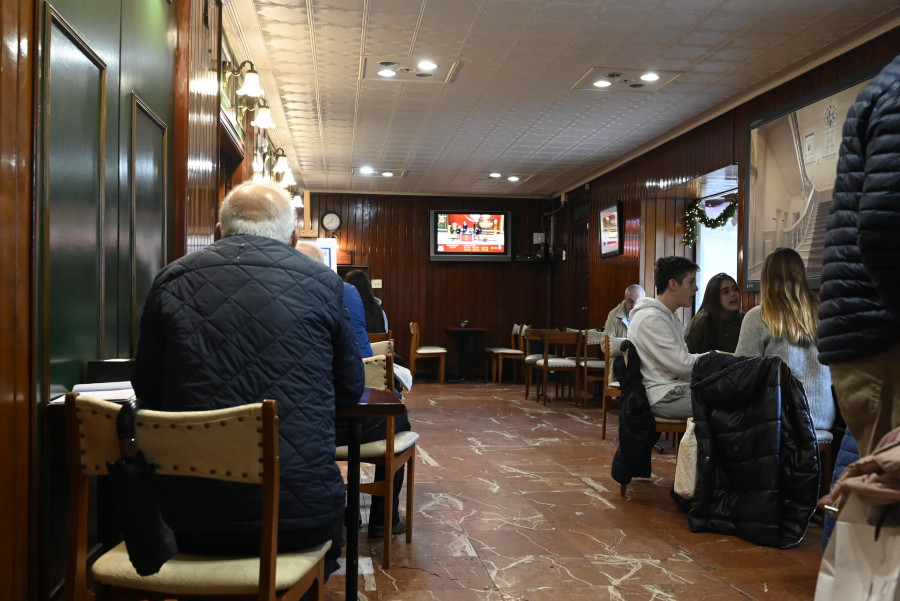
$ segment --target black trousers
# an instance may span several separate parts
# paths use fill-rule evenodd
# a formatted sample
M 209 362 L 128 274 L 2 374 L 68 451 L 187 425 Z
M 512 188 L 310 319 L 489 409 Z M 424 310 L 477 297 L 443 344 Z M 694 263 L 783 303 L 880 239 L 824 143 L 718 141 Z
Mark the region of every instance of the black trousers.
M 363 421 L 361 439 L 362 443 L 372 442 L 385 439 L 387 434 L 387 418 L 369 418 Z M 403 485 L 405 468 L 401 468 L 397 473 L 394 480 L 393 501 L 393 522 L 396 523 L 399 519 L 399 496 Z M 384 524 L 384 509 L 385 505 L 384 498 L 373 496 L 370 512 L 370 522 L 379 525 Z M 345 422 L 338 422 L 336 429 L 336 446 L 346 446 L 349 442 L 349 424 Z M 408 414 L 406 412 L 395 418 L 395 432 L 411 431 Z M 386 476 L 384 468 L 376 465 L 374 477 L 376 481 L 383 481 Z

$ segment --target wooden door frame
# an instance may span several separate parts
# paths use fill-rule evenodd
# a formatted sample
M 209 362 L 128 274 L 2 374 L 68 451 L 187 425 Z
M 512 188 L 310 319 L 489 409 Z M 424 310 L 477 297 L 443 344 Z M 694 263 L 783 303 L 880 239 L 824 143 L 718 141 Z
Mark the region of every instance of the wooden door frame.
M 5 458 L 0 467 L 0 599 L 33 599 L 36 589 L 35 570 L 37 521 L 36 500 L 36 437 L 37 407 L 35 395 L 36 340 L 35 335 L 35 252 L 34 145 L 36 96 L 35 65 L 37 11 L 42 3 L 29 0 L 0 0 L 0 38 L 19 41 L 15 49 L 6 44 L 0 45 L 0 57 L 3 67 L 0 77 L 0 89 L 4 90 L 3 110 L 0 114 L 0 155 L 14 159 L 0 161 L 0 287 L 0 325 L 9 335 L 0 337 L 0 360 L 3 366 L 3 375 L 0 379 L 0 454 Z

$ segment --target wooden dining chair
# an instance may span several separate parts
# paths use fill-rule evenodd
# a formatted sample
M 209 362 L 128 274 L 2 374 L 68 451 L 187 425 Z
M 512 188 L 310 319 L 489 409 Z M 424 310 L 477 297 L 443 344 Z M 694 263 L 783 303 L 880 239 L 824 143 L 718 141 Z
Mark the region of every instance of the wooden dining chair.
M 406 516 L 407 522 L 406 543 L 411 544 L 414 518 L 413 503 L 414 495 L 416 443 L 419 437 L 417 433 L 409 431 L 395 432 L 395 418 L 390 415 L 387 419 L 386 430 L 387 434 L 386 439 L 360 444 L 360 462 L 384 467 L 386 480 L 360 483 L 360 491 L 375 496 L 383 497 L 385 501 L 384 518 L 384 538 L 382 553 L 382 567 L 386 569 L 390 567 L 392 529 L 394 480 L 398 471 L 405 465 L 407 494 L 406 501 Z M 393 356 L 388 354 L 363 359 L 367 387 L 383 390 L 393 390 Z M 336 450 L 336 460 L 346 462 L 349 458 L 349 446 L 338 446 Z M 356 499 L 347 502 L 360 502 Z
M 494 348 L 491 354 L 491 370 L 492 380 L 502 384 L 504 362 L 508 361 L 512 362 L 514 377 L 515 378 L 519 370 L 524 367 L 525 351 L 524 353 L 522 335 L 523 331 L 528 329 L 529 325 L 523 325 L 515 324 L 511 338 L 509 347 L 504 347 Z
M 606 362 L 602 354 L 602 342 L 605 337 L 602 331 L 594 329 L 583 330 L 582 351 L 579 355 L 579 385 L 576 402 L 582 404 L 594 398 L 597 386 L 602 384 L 604 378 Z
M 536 362 L 543 358 L 543 351 L 539 352 L 533 352 L 536 343 L 542 343 L 543 337 L 544 329 L 527 328 L 522 334 L 523 351 L 525 355 L 523 359 L 523 366 L 525 378 L 525 398 L 528 398 L 532 383 L 535 383 L 537 397 L 539 401 L 541 388 L 540 383 L 540 379 L 535 380 Z
M 621 395 L 621 387 L 618 380 L 618 376 L 614 374 L 613 363 L 613 358 L 611 355 L 611 344 L 609 336 L 604 335 L 602 344 L 603 348 L 605 366 L 603 380 L 601 419 L 602 420 L 601 435 L 602 440 L 606 439 L 607 422 L 608 412 L 610 404 L 614 403 L 618 404 L 618 400 Z
M 323 600 L 324 560 L 330 541 L 301 552 L 278 553 L 279 470 L 277 406 L 274 400 L 217 410 L 193 412 L 139 411 L 135 424 L 137 447 L 160 476 L 187 476 L 253 484 L 264 487 L 260 535 L 261 555 L 249 557 L 225 557 L 178 554 L 164 563 L 156 574 L 141 577 L 132 565 L 124 541 L 100 556 L 90 567 L 87 543 L 89 525 L 88 515 L 91 480 L 109 475 L 107 464 L 116 462 L 121 457 L 116 421 L 122 405 L 70 392 L 65 402 L 70 489 L 65 594 L 68 601 L 88 601 L 96 598 L 162 600 L 203 598 L 266 601 L 297 601 L 308 591 L 312 599 Z
M 570 374 L 572 379 L 570 383 L 570 390 L 578 390 L 578 365 L 580 358 L 578 354 L 582 350 L 583 335 L 582 331 L 563 331 L 545 330 L 542 337 L 543 347 L 543 357 L 536 362 L 535 367 L 541 370 L 543 391 L 540 398 L 545 406 L 549 400 L 549 380 L 551 372 L 559 384 L 559 376 L 563 374 Z M 570 350 L 573 356 L 568 357 Z M 555 350 L 552 354 L 551 349 Z
M 381 342 L 393 339 L 392 332 L 388 331 L 384 333 L 369 333 L 368 336 L 370 343 Z
M 439 359 L 439 382 L 445 383 L 445 369 L 447 350 L 446 348 L 437 346 L 421 346 L 419 324 L 416 322 L 410 322 L 411 341 L 409 361 L 409 368 L 413 378 L 415 378 L 417 362 L 422 359 Z

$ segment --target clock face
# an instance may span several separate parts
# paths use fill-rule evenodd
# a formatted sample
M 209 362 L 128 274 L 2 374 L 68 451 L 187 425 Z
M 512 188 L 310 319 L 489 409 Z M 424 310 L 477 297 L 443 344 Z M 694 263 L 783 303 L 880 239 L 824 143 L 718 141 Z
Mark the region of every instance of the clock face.
M 328 231 L 335 231 L 340 228 L 342 222 L 341 218 L 339 214 L 335 212 L 329 212 L 324 214 L 321 220 L 322 227 Z

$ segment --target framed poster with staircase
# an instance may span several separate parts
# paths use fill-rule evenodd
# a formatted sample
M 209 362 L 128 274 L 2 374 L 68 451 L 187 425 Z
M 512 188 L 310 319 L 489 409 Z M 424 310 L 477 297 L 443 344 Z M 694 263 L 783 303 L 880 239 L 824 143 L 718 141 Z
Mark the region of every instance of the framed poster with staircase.
M 822 266 L 825 229 L 830 208 L 843 126 L 848 110 L 860 92 L 883 65 L 879 65 L 846 77 L 831 85 L 761 117 L 750 124 L 748 139 L 749 145 L 744 214 L 744 289 L 758 292 L 763 259 L 776 248 L 788 247 L 797 251 L 805 261 L 809 285 L 818 290 Z

